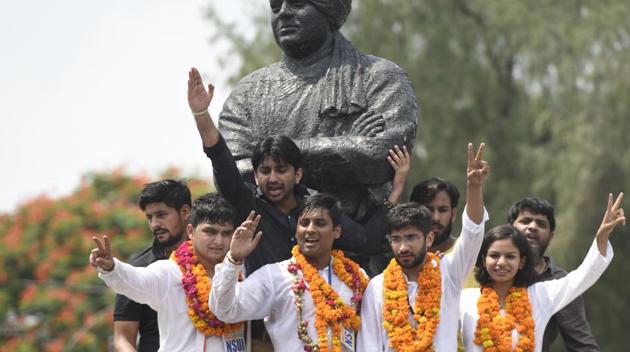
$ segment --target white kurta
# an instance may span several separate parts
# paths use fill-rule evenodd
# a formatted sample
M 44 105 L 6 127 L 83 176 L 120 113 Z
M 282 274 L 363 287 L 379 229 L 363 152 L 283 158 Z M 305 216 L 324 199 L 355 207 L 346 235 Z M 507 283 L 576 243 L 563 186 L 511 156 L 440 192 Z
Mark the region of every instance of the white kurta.
M 195 352 L 204 351 L 204 343 L 206 352 L 225 351 L 223 337 L 211 336 L 207 337 L 193 326 L 192 322 L 187 312 L 188 308 L 181 280 L 182 276 L 181 270 L 173 260 L 159 260 L 146 267 L 135 267 L 115 259 L 115 268 L 111 272 L 99 273 L 99 277 L 116 292 L 122 294 L 139 303 L 146 304 L 157 312 L 159 333 L 160 333 L 160 351 L 188 351 Z
M 455 243 L 452 251 L 445 255 L 440 262 L 442 296 L 440 302 L 440 321 L 433 339 L 433 346 L 436 351 L 452 352 L 457 350 L 458 307 L 460 294 L 466 279 L 473 267 L 483 239 L 485 222 L 489 219 L 485 209 L 483 220 L 480 224 L 476 224 L 468 217 L 465 209 L 462 218 L 462 232 Z M 358 337 L 358 351 L 394 351 L 389 344 L 389 339 L 383 325 L 383 273 L 371 280 L 366 291 L 362 306 L 362 325 Z M 408 290 L 408 300 L 411 308 L 415 305 L 417 285 L 416 278 L 407 278 Z M 413 321 L 411 312 L 408 317 Z
M 217 265 L 213 281 L 213 287 L 210 298 L 210 308 L 221 321 L 229 322 L 245 320 L 265 319 L 265 326 L 276 351 L 304 351 L 304 345 L 297 335 L 298 317 L 295 302 L 295 296 L 291 288 L 293 276 L 287 269 L 290 260 L 284 261 L 263 266 L 253 273 L 242 282 L 237 282 L 237 273 L 243 270 L 243 266 L 232 265 L 227 259 L 221 265 Z M 308 323 L 308 334 L 314 342 L 318 341 L 317 333 L 315 327 L 315 307 L 310 293 L 307 289 L 303 295 L 303 314 L 302 319 Z M 332 287 L 339 295 L 346 304 L 350 304 L 353 291 L 332 272 L 330 278 Z M 329 266 L 319 271 L 320 276 L 329 281 Z
M 558 279 L 535 283 L 527 288 L 530 303 L 532 307 L 532 313 L 535 325 L 535 351 L 540 352 L 542 348 L 543 337 L 545 328 L 551 316 L 571 302 L 585 291 L 597 281 L 609 264 L 613 256 L 612 246 L 608 242 L 606 252 L 606 256 L 602 256 L 598 251 L 596 242 L 593 242 L 584 260 L 580 266 L 566 276 Z M 468 288 L 463 291 L 460 302 L 460 324 L 466 351 L 482 352 L 482 347 L 474 343 L 474 336 L 478 318 L 477 302 L 481 293 L 479 288 Z M 514 346 L 519 335 L 513 329 L 512 340 Z

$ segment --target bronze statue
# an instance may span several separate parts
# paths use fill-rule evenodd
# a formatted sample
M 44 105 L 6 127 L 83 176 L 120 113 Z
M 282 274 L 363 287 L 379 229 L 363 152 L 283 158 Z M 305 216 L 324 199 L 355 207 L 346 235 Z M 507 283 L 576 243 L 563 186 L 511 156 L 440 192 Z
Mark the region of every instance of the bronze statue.
M 270 0 L 272 29 L 277 43 L 284 52 L 281 61 L 253 72 L 242 79 L 226 101 L 219 118 L 219 127 L 237 161 L 240 172 L 250 178 L 252 172 L 250 158 L 253 147 L 259 140 L 271 135 L 282 134 L 291 137 L 300 148 L 304 156 L 305 176 L 302 183 L 309 187 L 335 195 L 341 202 L 348 213 L 360 221 L 389 193 L 393 171 L 385 159 L 388 149 L 396 145 L 412 147 L 415 138 L 417 106 L 413 88 L 406 74 L 399 66 L 385 59 L 360 53 L 339 31 L 351 10 L 351 0 Z

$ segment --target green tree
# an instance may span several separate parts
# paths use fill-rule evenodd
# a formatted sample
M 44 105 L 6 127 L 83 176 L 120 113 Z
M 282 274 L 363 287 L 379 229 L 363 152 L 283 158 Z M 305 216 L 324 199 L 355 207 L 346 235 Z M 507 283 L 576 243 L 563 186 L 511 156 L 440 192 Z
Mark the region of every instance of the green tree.
M 550 252 L 565 268 L 575 268 L 586 253 L 603 214 L 607 193 L 629 190 L 630 154 L 624 152 L 630 130 L 630 79 L 630 9 L 623 0 L 591 1 L 542 1 L 436 0 L 414 1 L 362 0 L 353 2 L 353 10 L 342 31 L 364 52 L 387 58 L 404 68 L 415 86 L 421 114 L 410 186 L 420 179 L 435 175 L 447 178 L 462 186 L 464 182 L 462 151 L 468 141 L 487 143 L 487 156 L 493 171 L 485 193 L 493 226 L 504 222 L 506 210 L 513 201 L 527 195 L 538 195 L 548 199 L 557 207 L 558 227 Z M 629 230 L 623 228 L 612 236 L 617 259 L 603 277 L 586 295 L 587 309 L 595 335 L 603 350 L 624 350 L 624 327 L 630 324 L 629 307 L 626 299 L 630 294 L 630 286 L 623 271 L 623 263 L 630 258 Z M 270 31 L 268 6 L 258 6 L 242 20 L 253 24 L 253 33 L 241 34 L 233 26 L 214 16 L 215 37 L 234 43 L 230 57 L 240 57 L 243 63 L 234 74 L 232 82 L 255 69 L 278 60 L 280 55 Z
M 106 351 L 112 335 L 112 313 L 114 294 L 97 276 L 95 270 L 88 265 L 89 250 L 94 247 L 91 237 L 96 234 L 108 234 L 112 239 L 113 250 L 117 257 L 124 258 L 148 246 L 152 237 L 143 214 L 136 205 L 136 198 L 143 185 L 150 181 L 144 177 L 128 175 L 120 170 L 112 172 L 97 172 L 86 175 L 81 184 L 72 194 L 58 199 L 52 199 L 43 196 L 29 201 L 18 207 L 12 214 L 0 214 L 0 319 L 0 351 Z M 212 190 L 207 183 L 197 178 L 189 178 L 188 183 L 194 196 Z M 176 177 L 179 173 L 175 170 L 167 170 L 162 177 Z

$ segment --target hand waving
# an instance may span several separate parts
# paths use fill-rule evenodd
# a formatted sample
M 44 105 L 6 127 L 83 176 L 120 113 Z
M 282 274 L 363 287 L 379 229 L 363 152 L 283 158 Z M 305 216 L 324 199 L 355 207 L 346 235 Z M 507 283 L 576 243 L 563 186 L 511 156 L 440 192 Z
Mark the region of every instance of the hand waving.
M 190 109 L 194 113 L 198 113 L 206 111 L 208 109 L 209 105 L 212 100 L 214 92 L 214 87 L 212 84 L 208 84 L 208 89 L 207 91 L 204 85 L 201 76 L 197 69 L 193 67 L 189 70 L 188 89 L 188 101 Z
M 114 268 L 114 263 L 111 249 L 111 245 L 108 236 L 104 234 L 102 242 L 95 236 L 91 237 L 98 247 L 93 249 L 92 248 L 89 259 L 91 265 L 96 268 L 99 268 L 106 271 L 110 271 Z
M 254 233 L 260 221 L 261 217 L 252 210 L 246 220 L 235 230 L 232 238 L 229 252 L 232 259 L 239 261 L 243 259 L 254 250 L 260 240 L 262 235 L 262 231 L 260 231 L 254 235 Z
M 480 186 L 484 183 L 488 176 L 490 171 L 490 167 L 487 161 L 483 160 L 483 153 L 485 148 L 485 144 L 481 143 L 475 157 L 473 153 L 473 147 L 472 143 L 469 143 L 467 152 L 468 156 L 467 173 L 467 180 L 468 186 Z

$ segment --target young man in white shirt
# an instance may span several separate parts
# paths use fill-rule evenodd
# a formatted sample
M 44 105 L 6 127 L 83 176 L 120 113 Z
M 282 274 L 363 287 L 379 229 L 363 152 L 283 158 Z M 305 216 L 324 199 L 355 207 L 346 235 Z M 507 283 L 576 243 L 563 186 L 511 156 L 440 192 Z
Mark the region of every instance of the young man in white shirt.
M 210 300 L 210 308 L 218 318 L 226 322 L 232 322 L 265 318 L 265 325 L 276 351 L 292 351 L 334 349 L 355 350 L 355 335 L 360 325 L 358 314 L 362 296 L 368 281 L 367 277 L 357 265 L 345 257 L 341 251 L 332 250 L 333 241 L 341 235 L 340 210 L 335 198 L 326 194 L 317 194 L 306 198 L 299 211 L 296 235 L 298 244 L 292 250 L 293 257 L 281 262 L 265 265 L 241 282 L 237 282 L 238 272 L 243 270 L 242 262 L 256 246 L 262 236 L 260 232 L 254 235 L 255 227 L 241 226 L 236 230 L 223 266 L 216 268 Z
M 425 206 L 414 203 L 402 204 L 393 208 L 388 214 L 387 227 L 394 257 L 385 271 L 370 282 L 365 293 L 362 309 L 362 324 L 358 337 L 358 351 L 397 351 L 410 348 L 415 351 L 457 351 L 458 306 L 460 294 L 467 276 L 472 269 L 483 238 L 484 224 L 488 217 L 484 207 L 482 185 L 489 172 L 489 165 L 482 158 L 484 147 L 482 143 L 475 157 L 471 143 L 468 148 L 467 185 L 467 202 L 462 221 L 462 233 L 456 242 L 452 251 L 440 259 L 437 255 L 428 252 L 434 237 L 431 227 L 431 213 Z
M 216 194 L 207 194 L 200 197 L 193 203 L 190 219 L 186 231 L 190 240 L 183 243 L 173 252 L 169 260 L 158 261 L 146 267 L 134 267 L 113 257 L 110 242 L 107 236 L 103 236 L 102 241 L 93 236 L 97 247 L 92 250 L 90 256 L 90 264 L 99 270 L 99 277 L 112 289 L 140 303 L 147 304 L 158 312 L 158 323 L 160 334 L 160 351 L 219 351 L 230 352 L 245 351 L 246 347 L 243 332 L 243 324 L 225 324 L 216 318 L 208 308 L 207 303 L 215 265 L 221 262 L 228 250 L 234 229 L 235 210 L 226 200 Z M 251 215 L 244 224 L 256 226 L 259 220 Z

